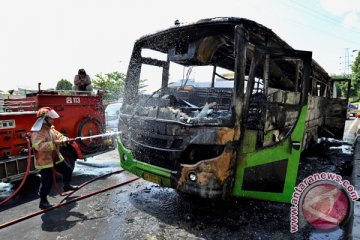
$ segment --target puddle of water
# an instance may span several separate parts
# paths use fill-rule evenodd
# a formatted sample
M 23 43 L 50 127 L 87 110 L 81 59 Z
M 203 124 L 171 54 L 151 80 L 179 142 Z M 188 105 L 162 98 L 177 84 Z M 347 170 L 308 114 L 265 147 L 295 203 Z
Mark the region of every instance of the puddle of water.
M 0 182 L 0 199 L 8 197 L 12 192 L 13 185 L 9 183 L 4 183 Z
M 352 146 L 346 145 L 340 145 L 342 146 L 331 147 L 328 149 L 332 150 L 341 149 L 342 153 L 344 154 L 351 155 L 353 154 L 353 150 Z
M 80 175 L 84 174 L 92 176 L 98 176 L 112 172 L 119 169 L 119 163 L 112 163 L 110 162 L 106 163 L 102 163 L 94 161 L 89 161 L 85 162 L 77 162 L 75 165 L 74 172 L 73 170 L 73 175 Z

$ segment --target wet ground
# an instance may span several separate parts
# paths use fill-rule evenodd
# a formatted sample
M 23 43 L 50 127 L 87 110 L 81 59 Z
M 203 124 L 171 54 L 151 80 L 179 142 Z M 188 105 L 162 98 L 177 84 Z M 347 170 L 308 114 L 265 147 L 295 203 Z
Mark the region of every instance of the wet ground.
M 174 190 L 161 187 L 141 180 L 132 183 L 60 208 L 24 221 L 0 230 L 1 239 L 144 239 L 148 240 L 157 239 L 314 239 L 347 239 L 348 225 L 330 232 L 321 232 L 308 227 L 295 234 L 290 234 L 290 204 L 286 204 L 246 199 L 232 199 L 225 201 L 216 201 L 197 198 L 188 195 L 180 194 Z M 301 178 L 307 176 L 314 171 L 330 171 L 340 174 L 346 178 L 351 173 L 352 145 L 345 142 L 324 139 L 313 151 L 304 154 L 300 167 L 305 171 Z M 32 177 L 17 197 L 13 200 L 0 208 L 0 224 L 38 210 L 38 198 L 36 194 L 39 182 L 36 177 Z M 79 184 L 96 176 L 119 169 L 118 157 L 116 150 L 90 159 L 85 165 L 78 163 L 75 170 L 74 183 Z M 79 191 L 76 195 L 80 195 L 121 182 L 132 177 L 132 174 L 122 173 L 99 180 Z M 60 202 L 61 198 L 53 191 L 49 200 L 54 203 Z
M 317 231 L 308 227 L 295 234 L 291 234 L 289 230 L 290 214 L 290 205 L 279 203 L 246 199 L 233 199 L 226 201 L 216 201 L 197 198 L 177 193 L 176 191 L 148 184 L 142 187 L 137 191 L 133 191 L 129 197 L 130 204 L 137 210 L 133 212 L 124 212 L 127 224 L 140 227 L 139 229 L 130 228 L 126 231 L 120 231 L 119 234 L 125 239 L 131 239 L 135 234 L 142 239 L 150 238 L 157 239 L 347 239 L 348 225 L 330 232 Z M 345 178 L 349 178 L 351 174 L 351 168 L 352 146 L 342 142 L 324 140 L 318 148 L 328 151 L 317 152 L 304 156 L 301 167 L 307 171 L 306 176 L 318 171 L 330 171 L 340 174 Z M 310 164 L 316 159 L 317 164 Z M 141 218 L 137 213 L 142 213 Z

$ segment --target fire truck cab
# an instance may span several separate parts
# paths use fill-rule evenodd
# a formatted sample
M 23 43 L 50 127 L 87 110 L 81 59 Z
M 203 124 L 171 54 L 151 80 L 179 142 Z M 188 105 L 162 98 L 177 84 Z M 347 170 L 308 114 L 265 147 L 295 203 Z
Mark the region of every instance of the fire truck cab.
M 84 137 L 105 133 L 105 115 L 103 101 L 103 94 L 99 92 L 95 94 L 90 92 L 84 92 L 44 90 L 39 90 L 36 92 L 28 94 L 24 98 L 10 99 L 4 99 L 0 110 L 0 182 L 10 182 L 20 180 L 24 175 L 26 170 L 28 149 L 27 144 L 26 137 L 35 121 L 37 109 L 47 106 L 52 108 L 61 116 L 54 121 L 55 128 L 69 138 Z M 113 144 L 111 138 L 89 138 L 62 148 L 61 151 L 66 161 L 73 167 L 76 159 L 84 159 L 104 152 L 113 149 Z M 30 173 L 36 173 L 33 156 L 32 156 Z

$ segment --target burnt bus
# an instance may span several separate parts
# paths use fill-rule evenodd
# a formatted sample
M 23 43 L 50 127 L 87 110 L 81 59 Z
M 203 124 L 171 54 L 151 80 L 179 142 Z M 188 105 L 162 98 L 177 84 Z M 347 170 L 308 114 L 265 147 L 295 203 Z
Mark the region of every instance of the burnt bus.
M 290 202 L 297 177 L 301 152 L 314 144 L 319 137 L 342 138 L 346 117 L 347 98 L 336 98 L 333 82 L 325 70 L 312 59 L 312 52 L 295 50 L 271 30 L 251 20 L 239 18 L 214 18 L 201 20 L 193 24 L 177 25 L 165 30 L 140 38 L 135 42 L 125 81 L 125 92 L 121 110 L 119 128 L 122 133 L 118 141 L 118 148 L 121 167 L 130 172 L 149 181 L 187 193 L 198 195 L 205 198 L 248 197 L 283 202 Z M 155 90 L 152 94 L 144 90 L 144 81 Z M 209 84 L 198 86 L 188 84 L 195 76 L 195 81 Z M 221 83 L 227 82 L 227 86 L 217 87 Z M 158 82 L 158 88 L 152 87 Z

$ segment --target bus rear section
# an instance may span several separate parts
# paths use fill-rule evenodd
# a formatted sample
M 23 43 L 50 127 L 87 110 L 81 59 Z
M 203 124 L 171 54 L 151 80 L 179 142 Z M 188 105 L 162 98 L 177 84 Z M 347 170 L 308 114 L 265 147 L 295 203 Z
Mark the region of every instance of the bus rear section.
M 342 112 L 342 104 L 347 100 L 330 98 L 332 89 L 331 80 L 327 73 L 311 58 L 311 52 L 294 50 L 269 29 L 250 20 L 234 18 L 222 18 L 220 19 L 206 19 L 193 24 L 175 27 L 141 38 L 135 43 L 127 74 L 125 85 L 125 94 L 120 115 L 119 128 L 122 133 L 118 141 L 118 147 L 121 166 L 128 171 L 149 181 L 184 192 L 207 198 L 226 198 L 230 196 L 249 197 L 284 202 L 289 202 L 296 181 L 299 162 L 301 152 L 313 144 L 314 139 L 330 132 L 335 137 L 342 137 L 347 108 Z M 337 113 L 326 111 L 325 104 L 330 101 L 339 106 Z M 146 90 L 145 85 L 152 88 Z

